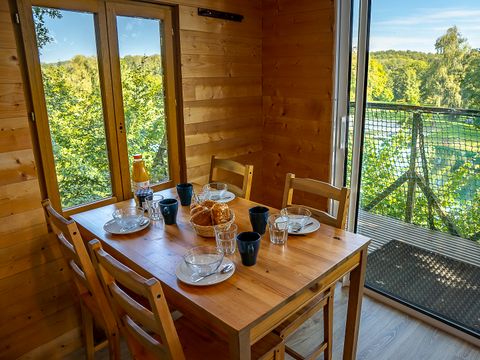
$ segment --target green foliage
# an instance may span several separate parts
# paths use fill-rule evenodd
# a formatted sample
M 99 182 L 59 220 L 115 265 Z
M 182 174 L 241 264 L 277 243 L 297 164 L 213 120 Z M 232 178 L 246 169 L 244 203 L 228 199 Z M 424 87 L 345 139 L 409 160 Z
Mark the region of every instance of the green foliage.
M 392 89 L 389 85 L 389 81 L 388 76 L 382 64 L 377 60 L 373 57 L 371 57 L 369 62 L 368 85 L 367 97 L 368 101 L 375 101 L 388 102 L 393 99 L 393 93 Z
M 168 153 L 165 123 L 164 102 L 161 59 L 160 54 L 151 56 L 127 56 L 121 59 L 121 73 L 124 109 L 127 131 L 127 142 L 130 155 L 141 153 L 145 161 L 152 183 L 158 183 L 168 179 Z
M 49 8 L 39 7 L 33 6 L 32 10 L 36 31 L 36 35 L 37 45 L 40 50 L 48 43 L 54 40 L 50 35 L 48 29 L 45 25 L 45 17 L 47 16 L 53 18 L 62 18 L 62 13 L 58 10 Z
M 469 55 L 465 72 L 461 88 L 462 88 L 462 97 L 464 100 L 464 106 L 469 108 L 480 109 L 480 50 L 473 50 Z M 480 119 L 476 120 L 480 122 Z
M 463 38 L 455 26 L 448 29 L 444 35 L 437 39 L 435 46 L 436 54 L 408 51 L 397 51 L 391 50 L 374 52 L 370 53 L 370 59 L 368 79 L 368 100 L 373 101 L 390 101 L 396 103 L 416 105 L 427 105 L 439 107 L 480 109 L 480 57 L 479 50 L 471 49 L 468 44 L 467 39 Z M 352 72 L 356 70 L 356 50 L 352 57 Z M 356 86 L 351 86 L 353 92 Z M 390 91 L 393 93 L 390 99 Z
M 423 125 L 424 146 L 429 179 L 427 184 L 432 190 L 439 205 L 455 225 L 463 237 L 475 239 L 480 233 L 480 207 L 478 206 L 480 198 L 480 130 L 464 116 L 460 118 L 453 117 L 449 114 L 433 114 L 421 113 L 421 121 Z M 360 206 L 364 208 L 384 190 L 395 182 L 409 168 L 413 112 L 406 110 L 399 110 L 393 104 L 390 111 L 378 108 L 373 104 L 366 109 L 366 131 L 364 137 Z M 402 220 L 404 219 L 407 203 L 407 184 L 406 182 L 369 211 Z M 417 184 L 414 200 L 413 223 L 430 228 L 429 220 L 428 199 Z M 434 208 L 432 214 L 435 229 L 448 233 L 448 228 Z M 420 156 L 420 142 L 417 142 L 417 151 L 416 172 L 425 180 L 425 175 Z
M 101 95 L 97 58 L 76 55 L 72 60 L 51 64 L 42 64 L 42 71 L 49 122 L 62 206 L 66 208 L 94 201 L 110 196 L 112 192 Z M 127 133 L 127 143 L 130 154 L 142 153 L 153 182 L 158 182 L 168 177 L 168 166 L 162 80 L 160 56 L 140 57 L 122 57 L 121 64 L 123 99 Z
M 94 201 L 111 195 L 110 175 L 105 137 L 102 105 L 97 64 L 95 58 L 89 58 L 82 56 L 76 56 L 71 61 L 54 64 L 42 64 L 42 72 L 50 130 L 60 193 L 63 207 L 69 207 Z
M 426 101 L 440 107 L 443 106 L 454 108 L 463 107 L 463 101 L 461 91 L 461 86 L 465 73 L 468 56 L 470 50 L 466 39 L 462 37 L 457 28 L 455 26 L 448 29 L 446 33 L 438 39 L 435 44 L 435 48 L 437 52 L 437 56 L 431 64 L 426 74 L 425 93 Z

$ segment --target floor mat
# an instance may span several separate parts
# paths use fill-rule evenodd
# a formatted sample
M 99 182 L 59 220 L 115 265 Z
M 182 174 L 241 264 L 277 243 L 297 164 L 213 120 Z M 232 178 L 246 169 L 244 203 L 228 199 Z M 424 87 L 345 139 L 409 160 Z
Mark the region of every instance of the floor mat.
M 366 278 L 366 285 L 406 302 L 459 325 L 480 335 L 480 267 L 458 261 L 399 241 L 393 240 L 368 255 Z

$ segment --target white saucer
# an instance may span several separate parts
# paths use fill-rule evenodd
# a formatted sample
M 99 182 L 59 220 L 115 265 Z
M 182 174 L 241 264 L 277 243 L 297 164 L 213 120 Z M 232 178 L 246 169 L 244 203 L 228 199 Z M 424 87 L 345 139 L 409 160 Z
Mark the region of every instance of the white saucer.
M 138 226 L 128 230 L 122 230 L 121 226 L 113 219 L 109 220 L 108 222 L 104 224 L 103 229 L 107 232 L 108 232 L 112 234 L 118 234 L 120 235 L 129 234 L 140 231 L 144 229 L 149 226 L 151 220 L 147 217 L 143 217 L 143 218 Z
M 320 228 L 320 222 L 316 219 L 311 217 L 307 220 L 306 224 L 312 223 L 311 225 L 305 226 L 300 230 L 301 231 L 295 232 L 291 231 L 290 226 L 288 233 L 291 235 L 303 235 L 312 233 L 316 231 Z
M 227 203 L 235 199 L 235 194 L 229 191 L 226 191 L 222 198 L 218 200 L 214 200 L 221 203 Z
M 224 281 L 231 277 L 235 271 L 235 264 L 228 258 L 224 257 L 222 264 L 218 267 L 220 268 L 227 264 L 233 264 L 234 267 L 232 271 L 224 274 L 216 273 L 205 278 L 197 282 L 193 282 L 194 277 L 192 271 L 182 259 L 179 263 L 176 268 L 176 275 L 179 280 L 187 284 L 197 286 L 204 286 L 213 285 Z

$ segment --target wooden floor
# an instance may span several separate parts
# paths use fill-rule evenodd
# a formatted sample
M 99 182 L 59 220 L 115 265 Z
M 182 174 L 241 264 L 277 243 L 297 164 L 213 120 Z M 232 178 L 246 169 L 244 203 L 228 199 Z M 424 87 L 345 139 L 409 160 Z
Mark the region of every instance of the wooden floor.
M 469 359 L 476 360 L 480 359 L 480 349 L 468 343 L 439 330 L 368 297 L 364 297 L 357 356 L 357 360 L 379 359 L 392 360 L 415 360 L 420 359 L 431 360 Z M 341 359 L 343 343 L 346 308 L 348 297 L 348 288 L 337 287 L 335 296 L 334 333 L 334 359 Z M 322 318 L 320 314 L 310 320 L 294 335 L 289 343 L 301 352 L 309 347 L 310 343 L 319 339 L 322 335 Z M 83 351 L 80 350 L 66 358 L 70 360 L 84 359 Z M 108 351 L 102 351 L 96 359 L 108 359 Z M 131 359 L 125 347 L 123 359 Z
M 428 229 L 385 216 L 374 214 L 361 210 L 359 212 L 358 232 L 373 239 L 368 249 L 370 252 L 375 250 L 392 240 L 402 241 L 415 246 L 438 253 L 451 258 L 474 265 L 480 266 L 480 244 L 471 240 L 462 238 L 438 231 Z

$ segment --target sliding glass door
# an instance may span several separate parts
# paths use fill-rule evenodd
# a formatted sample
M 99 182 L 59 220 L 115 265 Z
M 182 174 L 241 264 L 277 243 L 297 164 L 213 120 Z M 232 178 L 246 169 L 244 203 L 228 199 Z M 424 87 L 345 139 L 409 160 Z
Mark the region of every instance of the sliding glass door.
M 480 336 L 480 165 L 480 44 L 476 23 L 480 5 L 476 1 L 464 0 L 453 3 L 408 1 L 399 3 L 366 0 L 353 2 L 353 15 L 350 94 L 348 104 L 348 127 L 346 131 L 345 180 L 354 195 L 350 215 L 351 228 L 372 238 L 367 268 L 366 286 L 477 337 Z

